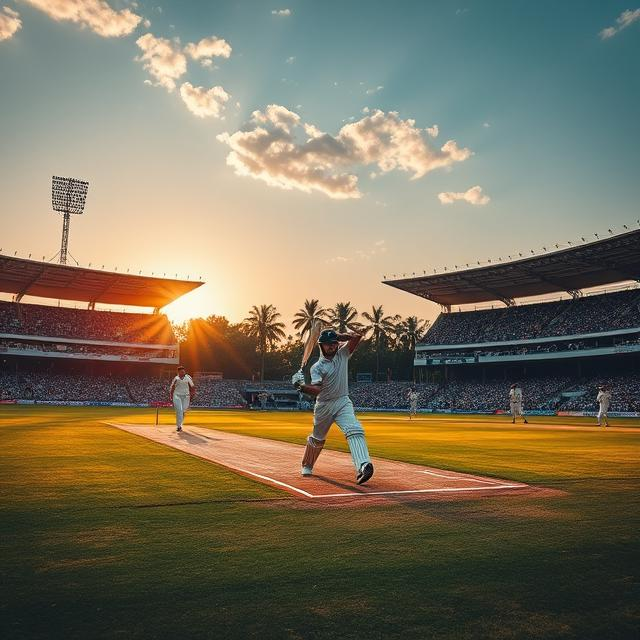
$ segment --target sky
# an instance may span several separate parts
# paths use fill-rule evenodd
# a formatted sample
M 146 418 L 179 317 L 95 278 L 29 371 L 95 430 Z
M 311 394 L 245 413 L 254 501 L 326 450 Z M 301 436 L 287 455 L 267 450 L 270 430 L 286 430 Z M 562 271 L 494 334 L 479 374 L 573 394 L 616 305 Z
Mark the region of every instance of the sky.
M 360 312 L 382 304 L 386 313 L 435 319 L 440 307 L 381 283 L 384 279 L 510 255 L 638 225 L 638 163 L 640 84 L 640 8 L 626 1 L 379 1 L 248 0 L 133 2 L 110 0 L 0 0 L 0 252 L 49 259 L 59 250 L 62 219 L 50 208 L 52 174 L 90 181 L 85 213 L 72 219 L 69 252 L 82 266 L 204 280 L 206 284 L 165 309 L 173 320 L 216 314 L 241 322 L 253 305 L 274 304 L 288 324 L 305 299 L 318 298 L 325 307 L 349 300 Z

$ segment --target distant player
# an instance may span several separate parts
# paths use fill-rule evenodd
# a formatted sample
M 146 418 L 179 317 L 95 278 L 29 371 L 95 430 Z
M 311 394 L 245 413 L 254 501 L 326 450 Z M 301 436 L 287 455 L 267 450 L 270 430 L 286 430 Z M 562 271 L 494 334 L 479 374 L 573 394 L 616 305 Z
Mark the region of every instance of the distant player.
M 313 467 L 325 443 L 328 432 L 334 421 L 346 436 L 356 473 L 356 483 L 363 484 L 372 477 L 374 469 L 369 456 L 364 430 L 355 415 L 353 405 L 348 393 L 348 361 L 363 337 L 358 334 L 338 334 L 332 329 L 323 330 L 318 339 L 320 358 L 311 368 L 311 385 L 304 384 L 304 373 L 298 372 L 292 378 L 292 382 L 296 388 L 309 395 L 316 396 L 312 434 L 308 437 L 302 462 L 302 476 L 312 476 Z
M 522 417 L 524 424 L 528 424 L 528 422 L 524 416 L 522 406 L 523 397 L 522 390 L 518 382 L 511 385 L 509 393 L 510 410 L 512 415 L 512 422 L 514 425 L 518 416 Z
M 266 411 L 267 407 L 268 395 L 264 390 L 257 395 L 260 405 L 260 407 L 262 411 Z
M 179 366 L 177 370 L 177 374 L 172 381 L 169 394 L 171 403 L 173 403 L 176 414 L 176 428 L 177 432 L 181 432 L 185 415 L 195 394 L 195 385 L 190 375 L 186 374 L 184 366 Z
M 414 388 L 410 388 L 409 393 L 408 391 L 407 397 L 409 401 L 409 420 L 416 416 L 417 412 L 418 397 L 418 393 Z
M 609 427 L 608 418 L 608 412 L 612 395 L 610 389 L 605 385 L 600 385 L 596 400 L 599 405 L 599 411 L 597 416 L 598 426 Z M 601 424 L 604 419 L 604 425 Z

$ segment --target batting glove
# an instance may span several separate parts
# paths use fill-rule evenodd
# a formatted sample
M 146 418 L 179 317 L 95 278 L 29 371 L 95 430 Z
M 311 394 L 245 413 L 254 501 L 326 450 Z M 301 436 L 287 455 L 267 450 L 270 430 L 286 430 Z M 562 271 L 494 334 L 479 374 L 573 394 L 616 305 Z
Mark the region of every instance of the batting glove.
M 301 386 L 305 383 L 305 379 L 304 375 L 302 371 L 298 371 L 292 376 L 291 381 L 293 385 L 295 388 L 299 388 Z

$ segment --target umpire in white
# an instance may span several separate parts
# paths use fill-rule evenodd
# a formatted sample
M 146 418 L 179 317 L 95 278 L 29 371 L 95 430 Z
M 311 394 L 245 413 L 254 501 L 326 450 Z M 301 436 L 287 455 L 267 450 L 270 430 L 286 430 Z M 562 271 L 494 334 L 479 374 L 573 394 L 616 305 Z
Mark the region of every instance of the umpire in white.
M 325 443 L 328 432 L 334 421 L 346 437 L 356 472 L 356 480 L 358 484 L 363 484 L 371 478 L 374 471 L 368 451 L 364 431 L 355 414 L 352 402 L 348 394 L 348 360 L 357 347 L 362 337 L 358 334 L 337 334 L 333 329 L 325 329 L 320 335 L 318 341 L 320 352 L 319 360 L 311 367 L 311 385 L 305 384 L 304 373 L 298 372 L 292 378 L 292 382 L 296 388 L 307 394 L 316 396 L 313 432 L 308 438 L 302 462 L 302 476 L 312 476 L 313 467 Z
M 182 365 L 177 368 L 177 374 L 172 381 L 169 393 L 170 399 L 174 406 L 176 414 L 176 428 L 177 432 L 181 432 L 185 414 L 189 407 L 191 400 L 195 394 L 195 386 L 193 380 L 190 375 L 186 374 L 185 369 Z

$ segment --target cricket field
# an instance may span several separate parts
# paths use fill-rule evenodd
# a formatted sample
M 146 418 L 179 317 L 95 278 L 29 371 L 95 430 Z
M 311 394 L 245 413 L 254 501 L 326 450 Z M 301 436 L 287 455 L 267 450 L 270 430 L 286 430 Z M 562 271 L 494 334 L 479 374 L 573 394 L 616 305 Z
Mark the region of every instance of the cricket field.
M 423 416 L 413 422 L 399 414 L 361 414 L 372 456 L 525 483 L 546 490 L 527 494 L 457 496 L 453 499 L 391 499 L 385 502 L 330 504 L 314 503 L 188 454 L 106 425 L 110 421 L 153 425 L 156 410 L 2 405 L 0 409 L 1 638 L 51 639 L 244 638 L 307 640 L 323 638 L 410 639 L 639 638 L 640 618 L 640 421 L 612 419 L 613 429 L 597 429 L 589 419 L 532 417 L 530 426 L 512 425 L 506 416 Z M 294 443 L 303 444 L 310 428 L 311 414 L 192 410 L 185 424 Z M 329 449 L 348 451 L 343 437 L 335 426 L 326 444 Z M 160 422 L 170 424 L 173 415 L 165 409 Z

